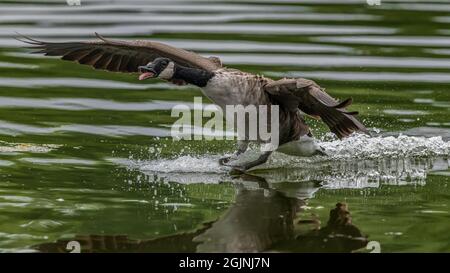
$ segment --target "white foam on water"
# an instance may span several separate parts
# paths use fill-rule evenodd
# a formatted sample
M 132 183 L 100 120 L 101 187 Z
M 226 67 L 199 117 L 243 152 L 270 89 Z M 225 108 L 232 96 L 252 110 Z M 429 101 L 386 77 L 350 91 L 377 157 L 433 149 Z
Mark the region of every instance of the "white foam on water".
M 270 183 L 285 182 L 314 181 L 323 181 L 325 188 L 357 188 L 378 187 L 382 184 L 401 185 L 412 183 L 423 185 L 428 171 L 446 171 L 449 166 L 448 158 L 450 154 L 450 142 L 444 141 L 441 137 L 389 136 L 370 137 L 365 135 L 357 134 L 343 140 L 322 141 L 318 142 L 329 156 L 300 157 L 289 156 L 279 153 L 273 153 L 268 162 L 255 168 L 255 174 L 264 178 Z M 228 173 L 230 168 L 218 165 L 218 159 L 225 155 L 185 155 L 170 159 L 159 159 L 144 161 L 138 161 L 127 159 L 109 159 L 117 164 L 126 166 L 131 169 L 138 170 L 150 176 L 149 181 L 168 181 L 186 184 L 193 183 L 215 183 L 233 181 L 232 177 Z M 258 151 L 254 149 L 248 153 L 254 156 Z
M 277 153 L 272 156 L 267 164 L 259 167 L 258 174 L 265 178 L 269 183 L 284 182 L 313 181 L 321 181 L 326 189 L 358 188 L 377 188 L 383 185 L 425 185 L 428 172 L 445 171 L 449 168 L 450 142 L 444 140 L 439 136 L 435 137 L 411 136 L 402 135 L 398 136 L 387 136 L 371 137 L 364 135 L 354 135 L 343 140 L 323 141 L 319 143 L 329 156 L 325 157 L 319 156 L 308 158 L 292 157 Z
M 125 167 L 132 170 L 137 170 L 148 175 L 146 182 L 153 182 L 168 181 L 182 184 L 201 183 L 218 183 L 224 181 L 230 181 L 229 176 L 227 180 L 228 167 L 220 166 L 218 162 L 220 156 L 216 155 L 195 156 L 187 155 L 171 159 L 160 159 L 145 161 L 140 161 L 123 158 L 107 158 L 106 160 Z M 143 179 L 139 179 L 139 184 Z
M 370 159 L 384 157 L 414 157 L 437 156 L 450 156 L 450 142 L 443 140 L 441 136 L 431 137 L 427 138 L 423 137 L 408 136 L 404 135 L 382 137 L 384 136 L 375 137 L 371 137 L 364 135 L 354 135 L 346 139 L 327 142 L 321 142 L 320 144 L 331 157 L 331 159 L 360 158 Z

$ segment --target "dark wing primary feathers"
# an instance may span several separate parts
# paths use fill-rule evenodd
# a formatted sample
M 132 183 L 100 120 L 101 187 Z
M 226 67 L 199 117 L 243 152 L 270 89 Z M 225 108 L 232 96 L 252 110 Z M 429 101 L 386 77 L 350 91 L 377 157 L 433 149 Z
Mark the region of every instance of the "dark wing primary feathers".
M 42 53 L 49 56 L 62 56 L 63 60 L 75 61 L 81 64 L 89 65 L 97 69 L 102 69 L 115 72 L 138 72 L 138 66 L 145 65 L 150 62 L 159 57 L 164 57 L 169 58 L 179 64 L 185 66 L 198 68 L 210 71 L 220 68 L 221 61 L 216 57 L 205 58 L 193 52 L 167 45 L 162 43 L 149 41 L 127 41 L 109 40 L 95 33 L 97 37 L 101 41 L 74 42 L 48 42 L 40 41 L 24 36 L 17 38 L 17 40 L 30 44 L 32 49 L 36 49 L 33 53 Z
M 299 78 L 297 79 L 284 79 L 272 82 L 265 86 L 265 91 L 270 94 L 271 98 L 282 106 L 292 110 L 299 109 L 309 115 L 320 117 L 326 124 L 334 134 L 341 138 L 345 137 L 356 131 L 368 133 L 367 129 L 354 117 L 358 112 L 349 112 L 344 108 L 351 104 L 353 100 L 349 99 L 339 102 L 337 101 L 320 88 L 314 81 Z

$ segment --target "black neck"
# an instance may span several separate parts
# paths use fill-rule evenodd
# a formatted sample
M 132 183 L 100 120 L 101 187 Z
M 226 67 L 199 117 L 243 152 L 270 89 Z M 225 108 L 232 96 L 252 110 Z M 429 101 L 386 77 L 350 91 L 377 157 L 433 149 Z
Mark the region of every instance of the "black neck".
M 202 87 L 206 86 L 207 82 L 215 75 L 213 74 L 215 73 L 204 70 L 195 68 L 190 68 L 178 65 L 175 65 L 174 72 L 172 79 L 176 79 L 183 80 L 188 83 L 193 84 L 197 86 Z

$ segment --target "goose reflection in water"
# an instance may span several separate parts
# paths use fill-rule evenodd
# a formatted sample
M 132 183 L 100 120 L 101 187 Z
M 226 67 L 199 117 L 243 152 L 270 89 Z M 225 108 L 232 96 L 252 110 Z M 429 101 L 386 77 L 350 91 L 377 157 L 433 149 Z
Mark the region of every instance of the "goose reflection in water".
M 129 238 L 124 235 L 79 235 L 71 240 L 59 240 L 54 243 L 46 243 L 35 246 L 38 251 L 45 252 L 69 252 L 66 248 L 69 241 L 79 241 L 82 252 L 233 252 L 351 252 L 367 246 L 367 239 L 357 227 L 352 223 L 348 206 L 343 203 L 339 203 L 330 212 L 330 216 L 325 226 L 321 228 L 321 222 L 314 214 L 308 219 L 298 217 L 298 213 L 303 212 L 308 200 L 321 186 L 319 182 L 291 183 L 287 187 L 278 189 L 271 188 L 265 179 L 258 176 L 245 174 L 235 177 L 236 196 L 235 201 L 227 211 L 216 221 L 207 223 L 194 232 L 184 233 L 148 240 L 143 239 L 137 240 Z
M 427 172 L 448 169 L 448 158 L 388 158 L 354 161 L 343 161 L 338 164 L 327 162 L 308 164 L 303 168 L 273 169 L 258 170 L 251 174 L 238 173 L 221 181 L 225 183 L 231 182 L 236 190 L 235 200 L 224 214 L 214 222 L 205 223 L 195 231 L 152 239 L 133 239 L 123 235 L 79 235 L 71 240 L 60 240 L 56 242 L 37 245 L 35 249 L 42 252 L 67 252 L 67 243 L 72 240 L 80 242 L 82 252 L 341 252 L 364 251 L 368 242 L 367 237 L 352 221 L 348 205 L 337 200 L 336 207 L 330 209 L 329 219 L 320 219 L 314 215 L 307 216 L 305 209 L 309 201 L 319 189 L 366 188 L 394 185 L 400 186 L 410 184 L 424 186 Z M 177 182 L 181 184 L 192 183 L 200 177 L 205 181 L 219 180 L 218 174 L 197 174 L 191 176 L 187 174 L 167 173 L 162 174 L 148 173 L 149 177 L 158 180 Z

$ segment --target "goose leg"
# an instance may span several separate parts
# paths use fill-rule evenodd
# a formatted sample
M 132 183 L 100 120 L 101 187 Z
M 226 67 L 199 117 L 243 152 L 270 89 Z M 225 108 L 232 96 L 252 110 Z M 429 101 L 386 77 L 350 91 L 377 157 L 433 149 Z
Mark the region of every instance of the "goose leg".
M 236 152 L 231 156 L 223 157 L 219 159 L 219 163 L 220 165 L 224 165 L 227 163 L 232 159 L 237 159 L 238 156 L 245 152 L 248 148 L 249 142 L 247 141 L 238 141 L 238 148 Z
M 256 159 L 256 160 L 244 163 L 241 165 L 232 166 L 234 170 L 242 171 L 243 172 L 251 168 L 262 164 L 266 162 L 271 154 L 273 152 L 271 151 L 267 151 L 269 152 L 265 152 Z

